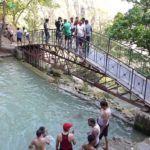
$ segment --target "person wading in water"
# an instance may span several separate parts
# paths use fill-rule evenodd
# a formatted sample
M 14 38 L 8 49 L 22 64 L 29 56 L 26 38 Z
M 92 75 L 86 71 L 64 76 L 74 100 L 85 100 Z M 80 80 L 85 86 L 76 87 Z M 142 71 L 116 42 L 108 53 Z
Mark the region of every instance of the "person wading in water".
M 88 135 L 87 140 L 88 138 L 88 144 L 84 144 L 81 148 L 80 150 L 96 150 L 95 146 L 94 148 L 95 142 L 95 136 L 93 135 Z
M 49 144 L 50 142 L 48 138 L 44 137 L 43 138 L 43 134 L 41 130 L 37 130 L 36 133 L 37 138 L 36 136 L 36 138 L 32 140 L 31 144 L 29 145 L 29 149 L 33 149 L 31 148 L 35 147 L 35 150 L 46 150 L 46 144 Z
M 94 147 L 97 148 L 98 148 L 99 144 L 100 128 L 98 124 L 97 124 L 94 118 L 89 118 L 88 121 L 88 125 L 92 128 L 91 131 L 90 133 L 89 131 L 89 135 L 94 135 L 95 139 L 95 142 Z
M 61 133 L 57 136 L 56 143 L 56 150 L 73 150 L 73 145 L 77 144 L 76 143 L 74 135 L 74 131 L 71 133 L 69 133 L 70 128 L 73 126 L 72 123 L 64 123 L 63 128 L 63 133 Z
M 108 132 L 109 122 L 111 114 L 111 110 L 109 106 L 108 105 L 107 101 L 105 100 L 104 100 L 100 102 L 100 108 L 101 106 L 100 111 L 100 117 L 98 119 L 98 123 L 100 127 L 101 132 L 99 137 L 100 139 L 101 140 L 103 136 L 105 137 L 105 141 L 106 145 L 104 149 L 104 150 L 108 150 L 108 138 L 107 140 Z

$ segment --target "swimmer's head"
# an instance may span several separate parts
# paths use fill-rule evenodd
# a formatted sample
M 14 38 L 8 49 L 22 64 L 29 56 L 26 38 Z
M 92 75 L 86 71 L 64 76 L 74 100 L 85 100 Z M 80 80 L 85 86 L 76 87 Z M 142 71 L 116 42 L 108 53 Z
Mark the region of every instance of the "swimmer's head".
M 95 144 L 95 136 L 93 135 L 88 135 L 87 139 L 88 139 L 89 144 Z
M 36 132 L 36 136 L 39 138 L 42 134 L 41 130 L 37 130 Z
M 42 126 L 37 130 L 40 130 L 43 136 L 46 136 L 48 131 L 47 130 L 44 126 Z

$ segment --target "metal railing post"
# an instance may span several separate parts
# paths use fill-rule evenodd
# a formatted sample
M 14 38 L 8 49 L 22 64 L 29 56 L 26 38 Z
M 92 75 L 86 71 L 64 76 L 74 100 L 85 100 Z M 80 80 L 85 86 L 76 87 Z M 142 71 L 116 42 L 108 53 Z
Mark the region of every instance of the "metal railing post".
M 108 46 L 107 49 L 108 47 L 107 51 L 109 55 L 110 49 L 110 44 L 111 40 L 109 36 L 108 42 Z

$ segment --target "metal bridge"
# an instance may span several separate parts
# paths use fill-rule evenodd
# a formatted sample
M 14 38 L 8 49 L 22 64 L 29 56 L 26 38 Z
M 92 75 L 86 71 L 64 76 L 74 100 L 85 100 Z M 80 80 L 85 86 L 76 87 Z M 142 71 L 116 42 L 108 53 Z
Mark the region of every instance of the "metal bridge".
M 50 36 L 49 42 L 45 45 L 45 36 L 43 30 L 35 31 L 30 32 L 30 44 L 24 38 L 24 42 L 20 45 L 18 45 L 18 49 L 23 53 L 23 57 L 25 61 L 40 69 L 48 68 L 52 65 L 64 69 L 68 73 L 77 77 L 87 82 L 92 85 L 97 87 L 121 99 L 126 101 L 139 107 L 144 106 L 150 106 L 150 81 L 149 77 L 150 73 L 150 57 L 139 52 L 110 39 L 107 37 L 97 33 L 92 33 L 91 41 L 90 43 L 84 40 L 82 41 L 83 43 L 82 47 L 78 46 L 77 39 L 75 36 L 70 40 L 65 43 L 65 40 L 63 36 L 56 40 L 56 30 L 52 29 L 49 30 Z

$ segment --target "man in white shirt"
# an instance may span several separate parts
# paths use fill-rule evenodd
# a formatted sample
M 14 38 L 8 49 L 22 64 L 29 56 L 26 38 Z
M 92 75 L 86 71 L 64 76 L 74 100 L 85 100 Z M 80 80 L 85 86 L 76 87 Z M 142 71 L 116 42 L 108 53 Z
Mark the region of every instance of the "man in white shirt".
M 91 132 L 88 133 L 95 136 L 95 142 L 94 147 L 97 148 L 99 144 L 100 139 L 99 141 L 100 131 L 100 127 L 99 126 L 96 122 L 94 118 L 89 118 L 88 120 L 88 124 L 91 128 L 92 126 L 92 128 Z
M 85 35 L 85 27 L 82 23 L 81 21 L 79 25 L 77 25 L 76 32 L 76 46 L 77 50 L 78 48 L 82 49 L 83 44 Z

